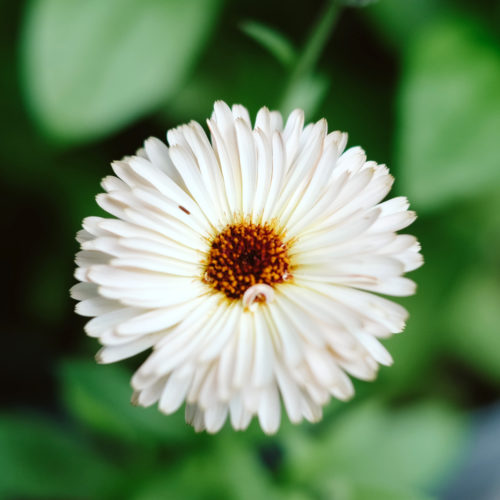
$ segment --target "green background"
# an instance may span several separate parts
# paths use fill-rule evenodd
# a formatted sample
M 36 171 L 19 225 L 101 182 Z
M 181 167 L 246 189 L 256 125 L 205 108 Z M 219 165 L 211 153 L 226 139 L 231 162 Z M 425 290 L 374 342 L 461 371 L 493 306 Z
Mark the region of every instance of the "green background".
M 0 0 L 0 140 L 3 297 L 1 366 L 4 374 L 0 420 L 0 499 L 247 499 L 420 500 L 433 498 L 474 499 L 499 498 L 500 440 L 500 107 L 500 4 L 496 1 L 409 0 L 345 1 L 334 24 L 321 26 L 329 2 L 188 0 Z M 349 145 L 363 145 L 370 159 L 388 164 L 396 178 L 393 194 L 406 194 L 420 217 L 410 230 L 421 239 L 426 265 L 411 275 L 419 285 L 417 296 L 400 301 L 411 312 L 406 332 L 384 342 L 395 358 L 394 367 L 382 368 L 376 383 L 356 383 L 357 395 L 350 403 L 331 402 L 321 424 L 292 426 L 285 419 L 277 436 L 266 437 L 254 423 L 246 433 L 236 433 L 226 426 L 218 436 L 198 435 L 184 423 L 182 412 L 167 418 L 154 409 L 131 407 L 129 379 L 139 360 L 98 367 L 92 359 L 98 345 L 83 334 L 84 319 L 76 316 L 69 295 L 77 245 L 74 238 L 83 217 L 99 213 L 94 198 L 112 160 L 134 152 L 151 134 L 164 139 L 167 128 L 194 119 L 204 122 L 217 98 L 246 105 L 253 115 L 262 104 L 284 111 L 303 106 L 308 120 L 327 117 L 330 129 L 349 131 Z M 325 45 L 309 35 L 319 20 Z M 313 47 L 309 59 L 304 47 Z

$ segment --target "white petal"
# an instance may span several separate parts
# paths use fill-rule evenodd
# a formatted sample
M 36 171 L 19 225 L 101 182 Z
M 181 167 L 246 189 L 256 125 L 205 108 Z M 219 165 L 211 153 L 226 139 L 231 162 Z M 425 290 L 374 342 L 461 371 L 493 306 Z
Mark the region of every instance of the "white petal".
M 200 385 L 199 393 L 196 398 L 196 401 L 199 406 L 205 410 L 214 405 L 217 404 L 216 375 L 216 366 L 211 365 L 208 369 Z
M 177 276 L 182 276 L 195 278 L 200 275 L 200 269 L 199 265 L 178 261 L 164 257 L 145 257 L 141 258 L 135 257 L 112 259 L 111 265 L 121 269 L 125 269 L 145 271 L 150 271 Z
M 70 290 L 71 297 L 76 300 L 83 300 L 95 298 L 98 294 L 97 290 L 98 286 L 93 283 L 84 282 L 82 283 L 78 283 L 73 286 Z
M 273 336 L 279 344 L 279 350 L 280 354 L 288 367 L 292 368 L 299 364 L 303 358 L 302 348 L 300 336 L 297 332 L 296 326 L 291 322 L 286 313 L 282 313 L 280 308 L 276 304 L 272 304 L 267 307 L 268 315 L 268 320 L 269 326 L 273 331 Z M 310 324 L 308 330 L 315 330 Z M 323 345 L 322 340 L 316 340 L 321 345 Z
M 391 277 L 373 284 L 369 283 L 360 283 L 355 287 L 387 295 L 398 296 L 409 296 L 415 294 L 416 290 L 416 284 L 410 279 L 402 277 Z
M 129 190 L 128 186 L 125 182 L 118 178 L 110 175 L 102 179 L 101 185 L 105 191 L 110 192 L 116 191 L 120 191 L 124 190 L 125 191 Z
M 213 149 L 203 129 L 198 123 L 193 121 L 187 126 L 181 128 L 183 134 L 197 162 L 203 180 L 211 199 L 220 219 L 223 220 L 228 214 L 228 207 L 220 169 L 218 162 Z
M 91 281 L 100 285 L 113 287 L 136 288 L 172 287 L 174 278 L 163 274 L 137 270 L 132 270 L 116 268 L 112 266 L 97 265 L 90 268 L 88 272 L 88 276 Z M 180 282 L 179 277 L 175 281 Z
M 192 279 L 170 277 L 168 285 L 142 288 L 130 287 L 125 286 L 121 287 L 103 286 L 99 287 L 99 293 L 105 297 L 118 300 L 123 304 L 134 307 L 147 308 L 166 307 L 185 302 L 195 299 L 206 292 L 205 286 L 201 283 L 192 283 Z
M 367 357 L 354 360 L 344 360 L 340 358 L 338 360 L 339 365 L 346 371 L 353 376 L 361 380 L 370 381 L 374 380 L 377 374 L 378 366 L 376 362 L 370 357 Z
M 232 112 L 235 120 L 239 118 L 243 119 L 249 126 L 251 126 L 251 122 L 249 113 L 247 109 L 243 106 L 238 104 L 236 104 L 232 106 Z
M 85 326 L 85 330 L 88 335 L 92 337 L 98 337 L 107 330 L 114 329 L 119 324 L 134 317 L 142 311 L 137 308 L 128 307 L 111 311 L 96 317 L 89 321 Z
M 325 346 L 325 341 L 320 328 L 319 328 L 314 316 L 310 314 L 307 304 L 303 304 L 302 297 L 295 296 L 301 292 L 290 287 L 286 289 L 283 287 L 282 293 L 283 297 L 276 302 L 277 307 L 273 311 L 273 316 L 280 325 L 288 325 L 285 331 L 296 332 L 297 338 L 320 347 Z M 283 330 L 280 328 L 280 334 L 283 334 Z M 286 336 L 282 341 L 286 343 Z
M 287 173 L 282 193 L 280 195 L 280 202 L 277 208 L 278 213 L 286 212 L 289 207 L 288 201 L 290 196 L 297 191 L 300 184 L 304 182 L 304 178 L 308 168 L 313 168 L 319 159 L 322 149 L 322 143 L 326 134 L 326 121 L 322 120 L 313 126 L 310 139 L 299 153 L 296 159 L 291 165 Z
M 302 419 L 302 406 L 301 402 L 302 398 L 300 389 L 297 386 L 295 382 L 291 379 L 283 368 L 277 366 L 276 371 L 276 376 L 282 398 L 289 418 L 292 423 L 299 423 Z
M 103 264 L 107 264 L 110 260 L 110 256 L 98 251 L 84 250 L 76 253 L 75 262 L 79 267 L 87 268 L 93 265 Z
M 249 313 L 243 315 L 240 322 L 240 328 L 238 334 L 238 340 L 236 354 L 234 361 L 235 366 L 232 381 L 232 386 L 236 388 L 241 388 L 248 382 L 251 372 L 252 361 L 254 357 L 255 341 L 255 334 L 254 330 L 253 315 Z
M 160 140 L 154 137 L 151 137 L 145 141 L 144 145 L 147 156 L 151 162 L 166 174 L 178 185 L 185 190 L 185 186 L 178 172 L 170 159 L 167 146 Z
M 79 314 L 83 316 L 97 316 L 114 311 L 114 310 L 122 308 L 119 302 L 101 297 L 93 296 L 82 301 L 77 304 L 74 310 Z
M 195 217 L 200 221 L 205 220 L 203 212 L 198 205 L 189 195 L 184 189 L 168 176 L 158 169 L 152 168 L 148 162 L 139 158 L 131 158 L 129 168 L 133 171 L 135 175 L 141 179 L 141 186 L 148 188 L 153 188 L 164 195 L 166 199 L 174 201 L 177 204 L 185 207 Z
M 194 428 L 196 432 L 200 432 L 206 429 L 204 412 L 196 403 L 191 405 L 186 405 L 185 415 L 187 423 L 191 424 Z
M 207 123 L 211 132 L 212 142 L 222 173 L 226 196 L 231 213 L 239 213 L 241 210 L 241 175 L 239 167 L 239 156 L 233 158 L 234 154 L 231 146 L 231 154 L 228 149 L 223 137 L 224 132 L 219 129 L 218 123 L 212 120 L 208 120 Z M 234 134 L 234 130 L 231 129 L 229 133 Z
M 275 213 L 279 195 L 282 189 L 286 170 L 286 157 L 285 146 L 281 134 L 275 132 L 272 137 L 272 167 L 271 180 L 262 216 L 263 220 L 266 220 L 272 217 Z M 268 152 L 266 148 L 266 143 L 259 140 L 257 144 L 261 162 L 264 157 L 266 160 L 266 166 L 269 160 L 268 157 Z
M 362 332 L 357 332 L 356 337 L 362 342 L 364 346 L 377 362 L 386 366 L 389 366 L 394 362 L 391 356 L 384 346 L 373 336 Z
M 242 214 L 245 216 L 251 214 L 257 182 L 257 170 L 255 144 L 251 129 L 243 120 L 237 119 L 235 123 L 235 127 L 240 161 L 242 189 Z
M 224 316 L 219 323 L 205 338 L 200 348 L 201 353 L 199 358 L 200 362 L 206 362 L 220 356 L 222 351 L 228 342 L 231 336 L 236 334 L 237 324 L 241 319 L 242 311 L 238 304 L 228 308 Z
M 169 377 L 160 398 L 159 404 L 159 408 L 163 413 L 170 414 L 176 411 L 181 406 L 185 399 L 193 378 L 193 370 L 186 373 L 186 370 L 175 370 Z
M 209 433 L 215 433 L 219 431 L 222 427 L 227 419 L 228 411 L 228 405 L 224 403 L 216 403 L 205 410 L 205 424 L 206 428 Z
M 232 426 L 236 430 L 245 430 L 248 426 L 251 420 L 252 416 L 250 412 L 246 411 L 243 405 L 240 394 L 231 399 L 230 404 L 230 417 Z
M 209 127 L 212 134 L 212 143 L 217 153 L 225 181 L 227 176 L 226 192 L 230 203 L 230 209 L 233 211 L 240 211 L 242 207 L 241 202 L 242 183 L 240 169 L 240 161 L 238 149 L 233 115 L 227 105 L 221 101 L 217 101 L 214 105 L 214 112 L 212 116 L 212 120 L 208 121 Z
M 164 375 L 178 367 L 192 357 L 199 349 L 204 337 L 217 322 L 220 312 L 209 316 L 209 311 L 213 308 L 214 302 L 207 299 L 198 306 L 193 312 L 171 330 L 168 335 L 163 337 L 161 341 L 155 347 L 155 351 L 146 361 L 141 368 L 140 371 L 144 373 L 154 373 L 158 376 Z
M 254 197 L 252 207 L 252 212 L 253 220 L 259 220 L 264 211 L 269 194 L 269 190 L 272 183 L 273 168 L 272 147 L 270 137 L 265 135 L 259 128 L 254 133 L 257 157 L 255 166 L 257 178 Z
M 301 240 L 296 243 L 293 248 L 293 253 L 299 253 L 322 248 L 326 246 L 337 245 L 355 237 L 367 231 L 375 222 L 379 216 L 379 209 L 373 209 L 367 212 L 363 211 L 350 217 L 337 226 L 333 231 L 325 231 L 309 234 Z
M 305 265 L 300 268 L 304 270 L 294 274 L 298 278 L 307 276 L 307 279 L 334 282 L 341 279 L 341 283 L 349 283 L 349 279 L 364 278 L 375 278 L 384 279 L 388 277 L 397 276 L 404 272 L 404 265 L 398 260 L 390 257 L 378 255 L 363 255 L 361 256 L 356 256 L 340 258 L 331 262 L 328 267 L 320 263 Z
M 169 150 L 171 159 L 176 167 L 192 197 L 196 200 L 199 207 L 206 215 L 208 220 L 214 224 L 217 223 L 219 216 L 217 215 L 216 208 L 208 195 L 204 185 L 203 179 L 193 156 L 187 150 L 180 146 L 174 145 Z
M 294 212 L 291 216 L 289 221 L 286 227 L 291 227 L 295 221 L 304 217 L 315 205 L 320 197 L 321 190 L 323 191 L 332 172 L 338 157 L 338 151 L 336 143 L 329 141 L 325 141 L 325 147 L 316 168 L 313 172 L 309 183 L 306 188 L 300 201 Z
M 387 330 L 394 333 L 401 332 L 404 328 L 408 313 L 402 306 L 379 296 L 346 287 L 342 287 L 319 284 L 315 286 L 324 294 L 329 296 L 335 301 L 352 309 L 362 316 L 366 316 L 376 322 L 381 324 Z
M 332 213 L 332 200 L 335 200 L 348 181 L 349 177 L 349 173 L 345 172 L 334 181 L 330 183 L 319 199 L 315 200 L 309 200 L 315 203 L 306 214 L 300 203 L 290 218 L 287 224 L 287 228 L 292 236 L 299 236 L 302 231 L 312 231 Z M 307 195 L 304 196 L 307 203 Z M 307 207 L 306 202 L 303 206 Z
M 306 358 L 311 371 L 320 386 L 326 387 L 330 387 L 334 385 L 336 380 L 335 362 L 333 358 L 329 355 L 327 351 L 307 347 L 305 350 Z
M 124 221 L 116 219 L 106 219 L 102 218 L 99 222 L 99 228 L 103 230 L 108 234 L 126 238 L 138 238 L 143 240 L 164 243 L 166 240 L 165 236 L 159 234 L 146 228 Z
M 160 397 L 166 382 L 166 378 L 160 378 L 152 384 L 141 391 L 135 391 L 132 397 L 132 404 L 141 405 L 139 406 L 147 407 L 157 402 Z
M 258 414 L 261 427 L 266 434 L 273 434 L 278 430 L 281 417 L 281 409 L 278 391 L 274 382 L 263 391 L 263 396 L 260 402 Z
M 267 136 L 271 135 L 271 118 L 269 109 L 267 107 L 263 107 L 258 110 L 255 122 L 255 130 L 259 129 Z
M 120 324 L 117 328 L 117 333 L 124 335 L 132 335 L 143 334 L 166 329 L 172 326 L 180 321 L 196 307 L 200 304 L 203 299 L 199 298 L 188 302 L 165 308 L 158 308 L 135 317 Z
M 154 191 L 141 188 L 133 188 L 132 195 L 142 202 L 142 205 L 162 216 L 167 222 L 177 228 L 178 231 L 184 233 L 189 229 L 198 233 L 204 233 L 207 229 L 207 225 L 202 221 L 197 220 L 186 208 L 166 198 L 162 195 Z M 181 227 L 186 225 L 187 228 Z
M 289 116 L 283 132 L 283 139 L 285 146 L 287 165 L 287 169 L 295 159 L 299 146 L 299 141 L 304 125 L 304 113 L 301 109 L 296 109 L 291 112 Z
M 253 365 L 253 370 L 249 381 L 253 387 L 263 387 L 268 386 L 273 382 L 274 368 L 274 352 L 270 337 L 270 332 L 265 318 L 263 314 L 258 311 L 254 314 L 254 325 L 255 345 Z
M 96 360 L 100 363 L 111 363 L 131 357 L 153 346 L 157 340 L 157 336 L 145 336 L 124 344 L 113 346 L 106 346 L 100 349 L 96 356 Z
M 322 416 L 322 410 L 321 406 L 316 403 L 312 400 L 308 394 L 303 393 L 301 401 L 301 410 L 303 415 L 308 421 L 313 423 L 321 420 Z

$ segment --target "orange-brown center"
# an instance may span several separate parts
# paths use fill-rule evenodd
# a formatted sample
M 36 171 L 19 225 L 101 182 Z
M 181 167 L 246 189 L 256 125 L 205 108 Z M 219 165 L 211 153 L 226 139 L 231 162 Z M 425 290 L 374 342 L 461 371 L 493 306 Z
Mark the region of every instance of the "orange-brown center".
M 272 286 L 291 278 L 291 266 L 287 246 L 270 224 L 256 224 L 243 222 L 228 225 L 213 238 L 205 265 L 204 281 L 231 299 L 241 299 L 248 288 L 256 284 L 266 284 Z

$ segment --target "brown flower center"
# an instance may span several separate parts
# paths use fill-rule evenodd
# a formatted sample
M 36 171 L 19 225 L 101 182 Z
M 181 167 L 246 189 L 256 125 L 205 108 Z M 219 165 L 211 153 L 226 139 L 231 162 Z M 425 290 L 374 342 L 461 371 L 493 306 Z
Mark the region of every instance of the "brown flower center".
M 231 299 L 241 299 L 248 288 L 257 284 L 265 284 L 272 286 L 291 278 L 291 266 L 287 246 L 270 224 L 256 224 L 243 222 L 228 225 L 213 238 L 205 266 L 204 281 Z

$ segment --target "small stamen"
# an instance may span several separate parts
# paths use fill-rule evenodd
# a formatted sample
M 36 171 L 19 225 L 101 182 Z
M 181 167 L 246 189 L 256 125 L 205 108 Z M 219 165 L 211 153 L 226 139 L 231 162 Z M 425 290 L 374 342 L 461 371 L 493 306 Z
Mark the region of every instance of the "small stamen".
M 254 312 L 258 306 L 259 303 L 263 303 L 270 302 L 274 301 L 275 293 L 272 287 L 268 285 L 264 284 L 257 284 L 248 288 L 245 292 L 242 299 L 243 305 L 245 310 L 249 310 L 250 312 Z

